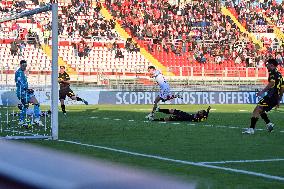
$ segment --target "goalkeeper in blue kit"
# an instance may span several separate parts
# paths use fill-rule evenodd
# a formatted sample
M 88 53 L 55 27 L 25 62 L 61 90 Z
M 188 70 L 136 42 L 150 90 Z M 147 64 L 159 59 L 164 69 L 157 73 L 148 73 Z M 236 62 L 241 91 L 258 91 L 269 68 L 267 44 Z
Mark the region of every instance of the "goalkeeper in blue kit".
M 34 90 L 33 89 L 29 89 L 28 84 L 27 78 L 25 74 L 26 69 L 27 67 L 27 63 L 25 60 L 21 60 L 20 63 L 20 67 L 15 73 L 16 93 L 16 94 L 18 98 L 21 102 L 23 106 L 22 110 L 21 111 L 19 120 L 19 124 L 25 126 L 23 127 L 27 127 L 26 120 L 26 114 L 30 103 L 34 105 L 34 114 L 35 118 L 34 119 L 34 123 L 41 126 L 43 125 L 41 121 L 40 120 L 40 105 L 34 94 Z

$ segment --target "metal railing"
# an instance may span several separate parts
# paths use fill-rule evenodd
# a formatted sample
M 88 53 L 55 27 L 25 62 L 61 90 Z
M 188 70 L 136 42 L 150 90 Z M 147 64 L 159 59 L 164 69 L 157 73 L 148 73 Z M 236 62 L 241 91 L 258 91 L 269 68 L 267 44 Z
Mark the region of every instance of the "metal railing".
M 267 71 L 264 72 L 257 68 L 237 68 L 239 69 L 226 68 L 222 70 L 207 70 L 203 67 L 176 67 L 169 67 L 168 71 L 174 72 L 177 76 L 165 76 L 172 88 L 181 88 L 200 89 L 200 86 L 204 86 L 203 90 L 209 87 L 213 88 L 216 86 L 224 88 L 224 87 L 229 86 L 237 90 L 241 86 L 263 85 L 262 81 L 266 80 L 268 75 Z M 73 86 L 80 87 L 88 87 L 104 89 L 131 90 L 129 91 L 146 90 L 157 90 L 155 82 L 151 80 L 146 71 L 142 69 L 137 69 L 130 73 L 125 72 L 124 70 L 113 68 L 110 72 L 106 72 L 102 67 L 97 69 L 90 69 L 90 71 L 80 72 L 78 71 L 76 75 L 71 75 L 71 81 Z M 36 88 L 50 88 L 50 73 L 39 71 L 31 71 L 33 72 L 27 73 L 29 81 L 31 87 Z M 14 71 L 4 67 L 0 67 L 0 89 L 11 88 L 15 88 Z

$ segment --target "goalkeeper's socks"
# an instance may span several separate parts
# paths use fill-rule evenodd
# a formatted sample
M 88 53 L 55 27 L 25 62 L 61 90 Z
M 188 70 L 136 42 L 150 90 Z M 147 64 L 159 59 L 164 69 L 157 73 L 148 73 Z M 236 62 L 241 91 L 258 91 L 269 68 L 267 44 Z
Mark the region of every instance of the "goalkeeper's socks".
M 255 129 L 256 125 L 256 121 L 257 123 L 258 119 L 257 117 L 251 117 L 251 124 L 250 128 L 251 128 Z
M 35 118 L 39 118 L 40 116 L 40 105 L 38 104 L 34 104 L 34 112 Z
M 19 119 L 21 120 L 25 120 L 27 108 L 25 107 L 27 106 L 23 106 L 22 110 L 21 110 Z
M 66 105 L 61 105 L 62 112 L 65 113 L 66 113 L 65 106 Z
M 265 122 L 266 124 L 270 123 L 270 121 L 266 113 L 262 113 L 261 116 L 261 117 Z

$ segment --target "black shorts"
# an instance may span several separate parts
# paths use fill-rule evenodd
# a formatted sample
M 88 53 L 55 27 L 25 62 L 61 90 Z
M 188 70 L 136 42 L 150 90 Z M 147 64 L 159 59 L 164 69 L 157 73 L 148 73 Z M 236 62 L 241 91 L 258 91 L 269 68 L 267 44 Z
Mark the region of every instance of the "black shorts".
M 66 98 L 67 95 L 70 99 L 72 96 L 75 96 L 75 94 L 70 88 L 69 86 L 68 88 L 60 89 L 59 92 L 59 100 L 63 99 L 64 101 Z
M 170 121 L 190 121 L 192 118 L 193 117 L 189 114 L 180 110 L 174 110 L 173 115 L 169 117 Z
M 259 106 L 263 107 L 263 110 L 266 112 L 270 111 L 270 110 L 278 104 L 278 98 L 276 97 L 272 97 L 264 96 L 258 103 Z

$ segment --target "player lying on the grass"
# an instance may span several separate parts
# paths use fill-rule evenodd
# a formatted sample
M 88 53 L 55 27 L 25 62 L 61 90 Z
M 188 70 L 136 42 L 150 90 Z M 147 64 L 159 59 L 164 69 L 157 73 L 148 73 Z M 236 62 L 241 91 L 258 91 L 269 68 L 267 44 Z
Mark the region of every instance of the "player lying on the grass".
M 61 104 L 61 108 L 64 115 L 66 115 L 66 113 L 64 101 L 66 99 L 66 95 L 67 96 L 73 100 L 80 101 L 81 101 L 86 105 L 88 105 L 88 102 L 85 100 L 75 95 L 75 93 L 71 90 L 70 85 L 70 77 L 68 73 L 66 73 L 65 68 L 64 66 L 60 66 L 60 70 L 58 78 L 58 82 L 60 85 L 59 95 L 59 99 Z
M 176 98 L 181 98 L 180 95 L 172 95 L 170 90 L 170 86 L 169 85 L 160 71 L 158 70 L 153 66 L 149 66 L 148 68 L 148 72 L 149 72 L 151 78 L 154 78 L 158 85 L 159 85 L 160 89 L 160 94 L 155 98 L 154 105 L 152 111 L 149 115 L 146 116 L 147 119 L 154 116 L 154 114 L 159 102 L 161 101 L 164 102 L 168 100 L 170 100 Z
M 248 128 L 242 133 L 245 134 L 254 134 L 255 130 L 256 124 L 260 116 L 264 121 L 265 121 L 268 132 L 272 132 L 274 128 L 274 124 L 270 121 L 266 113 L 270 111 L 273 107 L 279 107 L 279 105 L 283 95 L 284 87 L 283 78 L 281 74 L 277 69 L 278 63 L 276 59 L 269 59 L 267 62 L 266 66 L 269 72 L 268 81 L 269 82 L 265 88 L 259 92 L 258 91 L 257 96 L 262 96 L 266 91 L 267 93 L 258 103 L 253 112 L 251 119 L 251 123 L 250 128 Z
M 25 122 L 26 112 L 30 103 L 34 105 L 34 118 L 35 116 L 34 122 L 37 124 L 42 126 L 43 125 L 41 121 L 40 120 L 40 105 L 34 94 L 34 90 L 33 89 L 29 89 L 28 84 L 27 78 L 25 74 L 26 69 L 27 67 L 27 63 L 25 60 L 21 60 L 20 63 L 20 67 L 15 73 L 16 93 L 17 96 L 23 105 L 19 118 L 19 124 L 25 126 L 26 124 Z
M 157 108 L 157 112 L 161 112 L 167 114 L 171 114 L 171 116 L 162 118 L 155 119 L 154 117 L 149 118 L 150 121 L 186 121 L 195 122 L 199 122 L 207 120 L 211 107 L 210 106 L 206 109 L 208 110 L 199 110 L 197 113 L 193 114 L 188 113 L 180 110 L 174 109 L 163 109 Z

